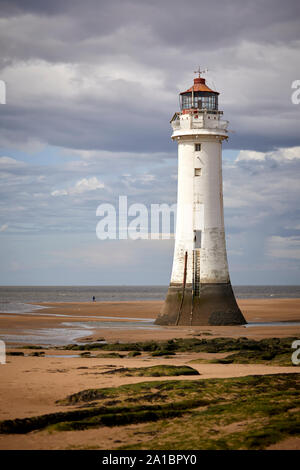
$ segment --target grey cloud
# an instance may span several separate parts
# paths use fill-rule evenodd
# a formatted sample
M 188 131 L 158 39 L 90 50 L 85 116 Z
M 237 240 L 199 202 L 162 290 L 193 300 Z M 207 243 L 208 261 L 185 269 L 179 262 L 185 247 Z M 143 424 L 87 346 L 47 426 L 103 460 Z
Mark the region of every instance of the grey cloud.
M 217 88 L 221 91 L 220 104 L 236 133 L 230 136 L 230 148 L 252 148 L 265 150 L 276 147 L 299 145 L 298 108 L 291 103 L 291 83 L 297 76 L 299 5 L 296 1 L 281 2 L 276 0 L 245 2 L 234 0 L 223 2 L 214 1 L 208 2 L 190 1 L 187 5 L 178 1 L 152 2 L 126 1 L 119 2 L 47 2 L 29 1 L 2 2 L 5 11 L 0 36 L 2 55 L 2 78 L 7 78 L 7 106 L 1 108 L 2 143 L 20 143 L 38 139 L 53 146 L 120 151 L 171 151 L 169 118 L 178 107 L 178 91 L 191 85 L 194 67 L 200 62 L 212 69 L 207 79 L 217 80 Z M 60 71 L 50 66 L 66 66 L 65 78 Z M 36 68 L 28 72 L 33 63 Z M 68 67 L 76 71 L 70 74 Z M 38 78 L 34 80 L 35 73 L 39 73 Z M 86 85 L 92 80 L 93 86 Z
M 259 39 L 272 40 L 272 28 L 276 33 L 276 40 L 286 40 L 298 37 L 296 26 L 293 21 L 300 11 L 298 2 L 294 0 L 289 0 L 283 3 L 279 0 L 267 0 L 263 2 L 257 0 L 241 2 L 237 0 L 222 1 L 216 0 L 205 1 L 191 0 L 185 3 L 179 0 L 167 0 L 163 2 L 156 0 L 150 2 L 135 0 L 109 1 L 89 0 L 84 2 L 67 0 L 63 2 L 59 0 L 50 2 L 30 1 L 21 0 L 8 2 L 2 1 L 2 11 L 7 15 L 16 16 L 30 13 L 37 16 L 51 16 L 66 18 L 72 17 L 76 23 L 77 36 L 88 37 L 97 34 L 103 35 L 128 25 L 137 24 L 150 29 L 163 43 L 181 45 L 188 45 L 195 44 L 201 39 L 202 43 L 208 44 L 224 43 L 231 41 L 236 41 L 239 37 L 254 39 L 259 35 Z M 287 21 L 292 25 L 288 28 L 284 27 L 280 29 L 280 25 L 286 26 Z

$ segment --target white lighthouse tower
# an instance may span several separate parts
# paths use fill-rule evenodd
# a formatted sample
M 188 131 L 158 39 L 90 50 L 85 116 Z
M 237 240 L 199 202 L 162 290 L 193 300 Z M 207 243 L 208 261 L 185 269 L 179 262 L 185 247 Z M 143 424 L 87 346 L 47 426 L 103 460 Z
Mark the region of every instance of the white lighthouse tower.
M 171 281 L 163 308 L 155 323 L 163 325 L 221 325 L 244 324 L 245 320 L 236 302 L 230 281 L 227 259 L 224 225 L 222 177 L 222 141 L 228 138 L 227 131 L 228 122 L 222 119 L 223 112 L 218 110 L 218 92 L 211 90 L 206 84 L 199 68 L 198 77 L 194 79 L 194 85 L 185 92 L 180 93 L 180 112 L 176 112 L 171 121 L 173 130 L 172 139 L 178 143 L 178 190 L 176 236 Z

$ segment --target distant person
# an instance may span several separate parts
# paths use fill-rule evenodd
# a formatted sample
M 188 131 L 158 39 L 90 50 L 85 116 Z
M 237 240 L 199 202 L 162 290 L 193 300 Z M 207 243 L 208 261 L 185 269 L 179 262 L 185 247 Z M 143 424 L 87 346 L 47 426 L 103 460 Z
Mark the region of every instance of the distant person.
M 94 295 L 92 298 L 93 302 L 97 301 L 96 300 Z

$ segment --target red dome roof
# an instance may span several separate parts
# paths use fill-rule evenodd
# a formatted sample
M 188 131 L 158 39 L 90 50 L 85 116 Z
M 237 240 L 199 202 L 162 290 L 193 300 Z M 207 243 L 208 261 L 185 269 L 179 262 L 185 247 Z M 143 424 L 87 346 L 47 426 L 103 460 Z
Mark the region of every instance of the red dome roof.
M 194 81 L 194 85 L 187 90 L 183 92 L 179 93 L 182 94 L 190 92 L 210 92 L 214 93 L 219 94 L 219 93 L 211 89 L 206 85 L 205 80 L 204 78 L 195 78 Z

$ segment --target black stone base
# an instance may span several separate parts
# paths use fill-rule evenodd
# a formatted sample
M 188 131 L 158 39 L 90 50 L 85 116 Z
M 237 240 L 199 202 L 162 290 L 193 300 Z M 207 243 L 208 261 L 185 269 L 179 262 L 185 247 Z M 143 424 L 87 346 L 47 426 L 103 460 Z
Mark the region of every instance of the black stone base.
M 225 284 L 201 284 L 199 297 L 193 297 L 191 285 L 187 285 L 183 297 L 182 286 L 170 284 L 164 305 L 155 323 L 159 325 L 188 325 L 192 326 L 203 325 L 241 325 L 247 323 L 237 304 L 230 282 Z

